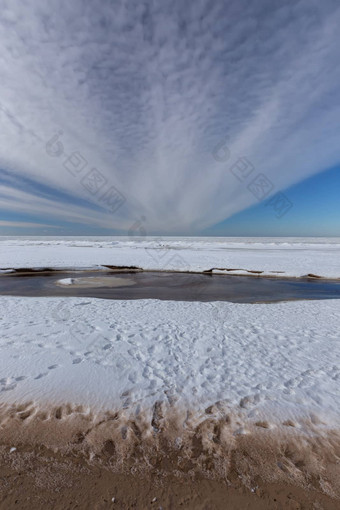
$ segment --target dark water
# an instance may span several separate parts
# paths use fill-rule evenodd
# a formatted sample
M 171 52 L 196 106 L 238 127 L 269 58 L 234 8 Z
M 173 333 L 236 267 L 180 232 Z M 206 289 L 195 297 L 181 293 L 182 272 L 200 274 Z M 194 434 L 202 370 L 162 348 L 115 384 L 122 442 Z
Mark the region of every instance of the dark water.
M 185 301 L 227 301 L 239 303 L 272 302 L 302 299 L 329 299 L 340 298 L 340 282 L 308 279 L 286 279 L 259 277 L 234 276 L 183 273 L 149 272 L 121 273 L 98 271 L 65 272 L 61 271 L 47 271 L 42 273 L 14 273 L 0 276 L 0 295 L 25 296 L 72 296 L 91 297 L 109 299 L 153 299 Z M 61 278 L 85 278 L 88 277 L 103 277 L 109 279 L 118 277 L 132 281 L 132 285 L 119 287 L 76 288 L 72 286 L 59 286 L 55 283 Z

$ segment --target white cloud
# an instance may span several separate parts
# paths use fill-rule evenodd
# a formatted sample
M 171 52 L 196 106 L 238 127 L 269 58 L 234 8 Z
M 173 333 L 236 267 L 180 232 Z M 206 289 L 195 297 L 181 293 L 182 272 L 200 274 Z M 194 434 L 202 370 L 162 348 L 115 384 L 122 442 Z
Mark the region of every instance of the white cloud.
M 114 184 L 128 200 L 113 216 L 82 206 L 65 205 L 52 198 L 43 200 L 32 192 L 18 198 L 10 191 L 0 197 L 0 210 L 52 215 L 54 219 L 76 221 L 120 229 L 124 232 L 143 215 L 147 232 L 190 232 L 210 226 L 256 202 L 256 198 L 227 169 L 239 156 L 246 156 L 254 165 L 256 173 L 264 173 L 279 190 L 339 162 L 340 100 L 339 36 L 340 10 L 336 2 L 308 0 L 279 2 L 273 1 L 165 2 L 158 3 L 120 2 L 51 1 L 33 0 L 25 3 L 13 0 L 3 3 L 0 19 L 0 166 L 19 179 L 24 177 L 97 205 L 99 193 L 93 196 L 81 185 L 81 175 L 72 176 L 63 165 L 65 157 L 53 158 L 46 153 L 45 143 L 60 129 L 65 152 L 79 151 L 88 162 L 88 170 L 95 166 L 107 180 L 106 188 Z M 231 158 L 226 164 L 214 161 L 211 152 L 222 137 L 227 137 Z
M 8 221 L 4 221 L 0 220 L 0 227 L 22 228 L 35 228 L 40 227 L 38 228 L 45 227 L 54 228 L 58 228 L 60 227 L 48 224 L 29 222 L 22 222 Z

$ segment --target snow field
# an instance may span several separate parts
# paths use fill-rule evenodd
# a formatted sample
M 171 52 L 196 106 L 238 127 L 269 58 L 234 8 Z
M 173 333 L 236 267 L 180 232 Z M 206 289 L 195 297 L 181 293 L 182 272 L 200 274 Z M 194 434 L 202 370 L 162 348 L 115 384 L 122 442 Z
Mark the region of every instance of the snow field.
M 126 237 L 81 239 L 45 238 L 0 238 L 0 270 L 27 267 L 55 267 L 92 268 L 104 265 L 137 266 L 144 269 L 194 271 L 203 271 L 217 268 L 216 272 L 220 271 L 232 274 L 252 274 L 258 270 L 262 275 L 279 276 L 303 276 L 311 274 L 329 278 L 340 278 L 340 238 L 334 238 L 300 238 L 156 238 L 142 238 L 138 239 Z
M 200 410 L 219 401 L 242 413 L 246 420 L 266 419 L 274 425 L 290 420 L 297 423 L 301 418 L 313 416 L 323 423 L 332 426 L 339 423 L 340 381 L 339 358 L 340 307 L 338 300 L 253 305 L 216 302 L 212 303 L 158 301 L 154 300 L 116 301 L 82 298 L 34 298 L 0 297 L 0 365 L 1 369 L 0 398 L 2 402 L 30 401 L 62 404 L 66 402 L 88 405 L 95 409 L 122 409 L 151 408 L 157 401 L 174 402 L 179 406 Z

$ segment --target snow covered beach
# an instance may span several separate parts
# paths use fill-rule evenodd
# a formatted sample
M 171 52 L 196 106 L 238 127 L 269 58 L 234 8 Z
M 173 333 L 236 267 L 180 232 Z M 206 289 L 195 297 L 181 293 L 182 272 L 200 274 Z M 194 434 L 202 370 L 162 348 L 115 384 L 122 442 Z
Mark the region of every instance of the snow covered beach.
M 100 410 L 108 408 L 133 408 L 142 404 L 150 408 L 158 401 L 175 399 L 182 406 L 200 410 L 222 400 L 239 409 L 244 418 L 257 420 L 266 417 L 273 425 L 288 420 L 298 423 L 299 419 L 315 413 L 323 424 L 338 425 L 340 397 L 339 391 L 340 369 L 337 363 L 340 355 L 339 337 L 340 305 L 338 300 L 253 305 L 216 302 L 212 303 L 199 303 L 147 300 L 125 301 L 112 301 L 87 298 L 26 298 L 1 296 L 1 400 L 17 401 L 22 400 L 62 403 L 66 401 L 86 404 Z
M 230 479 L 232 457 L 238 454 L 237 473 L 250 490 L 259 475 L 272 480 L 283 480 L 314 489 L 333 497 L 339 494 L 337 457 L 339 453 L 340 405 L 339 381 L 340 377 L 340 302 L 336 300 L 287 302 L 271 304 L 240 304 L 224 302 L 184 302 L 150 300 L 110 301 L 88 298 L 45 298 L 0 296 L 1 326 L 0 388 L 2 440 L 12 445 L 25 441 L 61 448 L 83 448 L 89 458 L 106 459 L 108 455 L 115 469 L 137 467 L 135 453 L 136 445 L 143 450 L 144 466 L 150 465 L 153 450 L 161 457 L 174 450 L 182 460 L 175 468 L 186 473 L 199 470 L 207 475 Z M 166 268 L 164 261 L 174 259 L 174 269 L 206 270 L 213 267 L 271 271 L 300 276 L 310 273 L 336 278 L 340 276 L 339 241 L 292 241 L 251 243 L 235 246 L 228 241 L 198 242 L 190 249 L 188 241 L 176 240 L 168 247 L 160 246 L 160 241 L 93 241 L 65 240 L 19 240 L 2 240 L 0 267 L 4 270 L 16 267 L 93 267 L 113 265 Z M 189 261 L 189 266 L 180 266 L 178 256 Z M 244 450 L 254 452 L 245 464 Z

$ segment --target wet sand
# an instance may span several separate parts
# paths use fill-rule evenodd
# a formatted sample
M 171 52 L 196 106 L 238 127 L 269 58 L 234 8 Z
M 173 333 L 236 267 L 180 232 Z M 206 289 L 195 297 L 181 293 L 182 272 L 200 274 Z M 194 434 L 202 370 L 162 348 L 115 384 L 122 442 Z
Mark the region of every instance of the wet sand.
M 0 448 L 0 509 L 43 510 L 50 508 L 58 510 L 70 509 L 95 510 L 105 509 L 172 510 L 182 509 L 193 510 L 312 510 L 335 510 L 339 508 L 339 503 L 324 495 L 313 491 L 302 489 L 293 485 L 276 483 L 260 483 L 253 493 L 236 479 L 229 482 L 210 480 L 199 475 L 189 479 L 179 478 L 170 474 L 166 477 L 160 476 L 157 472 L 143 476 L 115 473 L 100 466 L 91 465 L 82 459 L 71 456 L 64 456 L 42 448 L 38 450 L 23 449 L 19 452 L 9 454 L 8 449 Z
M 28 403 L 19 405 L 3 405 L 0 409 L 1 434 L 0 439 L 0 508 L 40 509 L 45 508 L 116 509 L 177 509 L 182 508 L 195 510 L 244 509 L 324 509 L 335 510 L 340 505 L 340 431 L 326 429 L 313 416 L 298 423 L 287 422 L 272 430 L 265 421 L 241 424 L 238 416 L 219 403 L 200 413 L 164 407 L 160 402 L 146 412 L 121 410 L 96 413 L 85 407 L 71 405 L 42 407 Z

